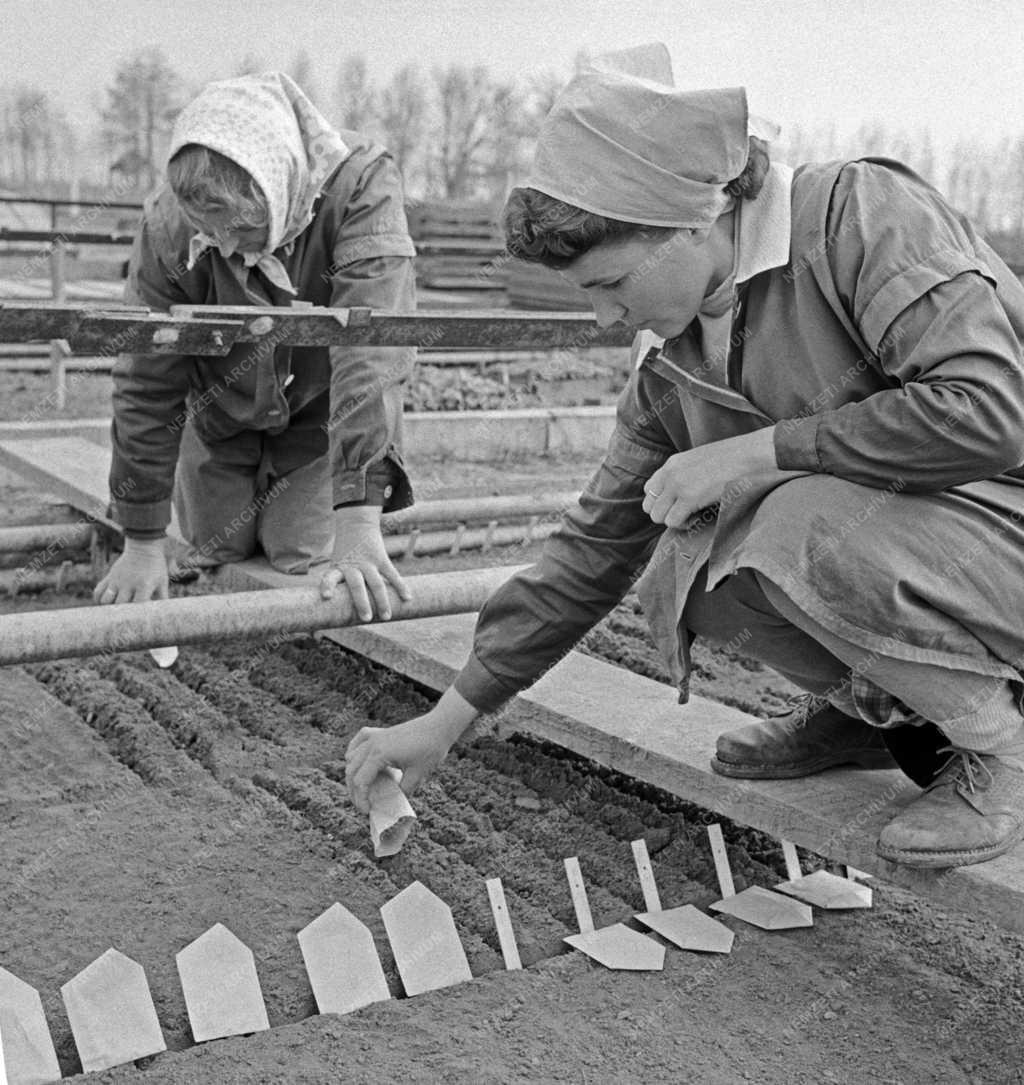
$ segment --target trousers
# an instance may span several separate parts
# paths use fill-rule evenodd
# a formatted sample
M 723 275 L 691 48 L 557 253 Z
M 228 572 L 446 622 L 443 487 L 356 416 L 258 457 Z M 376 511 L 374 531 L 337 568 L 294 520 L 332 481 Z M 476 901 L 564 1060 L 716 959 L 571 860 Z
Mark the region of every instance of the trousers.
M 691 632 L 712 642 L 742 644 L 742 651 L 778 672 L 805 691 L 825 697 L 840 710 L 880 727 L 888 722 L 873 711 L 873 701 L 895 700 L 921 720 L 933 723 L 953 745 L 986 753 L 1019 739 L 1023 721 L 1016 691 L 1009 680 L 889 657 L 853 644 L 807 615 L 774 583 L 758 571 L 743 567 L 708 593 L 706 566 L 699 574 L 687 598 L 682 621 Z M 872 698 L 872 691 L 880 691 L 889 697 Z
M 274 569 L 295 575 L 329 559 L 334 545 L 333 492 L 328 455 L 323 455 L 298 466 L 282 465 L 273 445 L 261 431 L 247 431 L 226 440 L 210 443 L 203 441 L 190 424 L 183 429 L 174 493 L 174 505 L 180 532 L 192 548 L 188 563 L 205 567 L 244 560 L 262 551 Z

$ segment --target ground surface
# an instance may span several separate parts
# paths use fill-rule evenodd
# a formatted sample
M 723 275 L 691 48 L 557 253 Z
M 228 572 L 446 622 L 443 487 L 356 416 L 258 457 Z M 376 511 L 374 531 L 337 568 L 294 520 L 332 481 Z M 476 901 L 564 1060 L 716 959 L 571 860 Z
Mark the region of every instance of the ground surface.
M 341 755 L 357 727 L 401 721 L 424 710 L 430 699 L 411 684 L 321 641 L 298 637 L 276 645 L 239 642 L 187 649 L 171 672 L 160 672 L 144 653 L 8 669 L 0 682 L 0 909 L 0 964 L 40 989 L 65 1075 L 80 1069 L 58 987 L 112 945 L 144 965 L 170 1052 L 89 1078 L 98 1082 L 521 1082 L 1007 1082 L 1021 1080 L 1024 942 L 977 919 L 948 915 L 897 890 L 879 887 L 873 912 L 816 916 L 815 929 L 769 935 L 729 920 L 738 937 L 731 957 L 708 959 L 670 949 L 663 974 L 608 973 L 560 945 L 575 928 L 561 860 L 578 854 L 598 925 L 624 919 L 643 906 L 628 843 L 646 837 L 665 904 L 707 904 L 717 897 L 701 810 L 522 738 L 483 737 L 458 750 L 415 800 L 420 822 L 401 855 L 375 862 L 366 825 L 346 800 Z M 193 1046 L 174 962 L 175 952 L 220 921 L 253 949 L 272 1025 L 269 1033 Z M 294 934 L 337 899 L 372 927 L 394 999 L 343 1018 L 317 1015 Z M 418 879 L 450 903 L 471 963 L 473 983 L 404 999 L 377 910 L 385 900 Z M 583 482 L 587 465 L 549 461 L 497 466 L 414 463 L 414 476 L 436 496 L 567 489 Z M 698 645 L 695 691 L 751 711 L 779 706 L 791 690 L 755 664 Z M 627 599 L 587 640 L 583 649 L 656 678 L 664 677 L 633 600 Z M 726 832 L 738 884 L 771 884 L 783 875 L 777 843 L 730 825 Z M 500 874 L 527 969 L 504 973 L 484 884 Z M 9 481 L 0 499 L 4 521 L 60 517 L 38 493 Z M 3 600 L 4 611 L 89 603 L 81 590 L 74 599 L 47 594 Z M 440 560 L 413 559 L 410 574 L 440 568 Z M 481 556 L 466 553 L 445 567 L 479 565 Z M 502 560 L 520 563 L 536 551 L 504 551 Z

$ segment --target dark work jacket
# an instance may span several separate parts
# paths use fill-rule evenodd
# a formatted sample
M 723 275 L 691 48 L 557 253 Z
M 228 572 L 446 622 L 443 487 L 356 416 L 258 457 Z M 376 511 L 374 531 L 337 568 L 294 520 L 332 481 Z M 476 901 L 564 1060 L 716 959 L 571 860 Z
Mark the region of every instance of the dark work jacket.
M 327 454 L 331 455 L 335 505 L 371 502 L 392 510 L 411 504 L 412 496 L 401 458 L 401 383 L 410 373 L 416 356 L 413 348 L 291 347 L 273 344 L 273 332 L 264 341 L 237 345 L 224 357 L 120 354 L 114 368 L 111 487 L 113 516 L 130 532 L 151 533 L 166 529 L 182 426 L 191 424 L 206 443 L 225 441 L 244 431 L 259 430 L 289 438 L 275 441 L 275 473 L 283 474 Z M 384 150 L 357 132 L 340 133 L 352 152 L 325 184 L 309 227 L 290 244 L 275 252 L 297 290 L 296 299 L 318 306 L 359 306 L 398 311 L 415 310 L 413 244 L 408 233 L 399 171 Z M 290 305 L 293 298 L 273 285 L 258 268 L 247 269 L 238 255 L 227 258 L 210 248 L 188 269 L 189 244 L 196 231 L 187 223 L 172 192 L 166 185 L 146 202 L 143 221 L 131 257 L 126 300 L 162 311 L 176 304 L 227 305 Z M 289 432 L 289 420 L 301 410 L 303 423 Z

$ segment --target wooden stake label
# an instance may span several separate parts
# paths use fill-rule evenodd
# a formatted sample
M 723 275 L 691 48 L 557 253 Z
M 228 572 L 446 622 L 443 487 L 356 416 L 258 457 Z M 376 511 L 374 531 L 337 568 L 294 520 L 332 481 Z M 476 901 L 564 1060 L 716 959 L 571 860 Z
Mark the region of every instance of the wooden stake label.
M 505 965 L 507 970 L 520 970 L 522 965 L 500 877 L 486 880 L 486 885 Z
M 788 841 L 783 840 L 781 843 L 787 874 L 787 878 L 791 881 L 796 880 L 802 877 L 802 872 L 796 848 L 794 844 Z
M 655 880 L 653 870 L 645 840 L 641 839 L 632 842 L 631 846 L 644 898 L 645 908 L 648 913 L 660 912 L 662 910 L 660 897 Z
M 0 1046 L 2 1050 L 0 1065 L 11 1085 L 16 1085 L 20 1082 L 52 1082 L 61 1079 L 60 1070 L 38 991 L 10 972 L 0 968 Z M 5 1078 L 0 1074 L 0 1085 L 4 1085 Z
M 722 898 L 726 899 L 736 894 L 723 835 L 719 824 L 708 825 L 708 834 Z
M 388 1000 L 391 996 L 371 932 L 367 926 L 339 903 L 335 903 L 298 933 L 298 939 L 312 989 L 320 1013 L 346 1014 L 375 1002 Z
M 419 882 L 415 882 L 382 906 L 381 913 L 406 994 L 410 996 L 471 980 L 472 976 L 449 906 Z
M 176 962 L 194 1039 L 198 1042 L 236 1035 L 242 1035 L 269 1029 L 269 1024 L 252 951 L 223 925 L 218 923 L 176 954 Z
M 564 859 L 564 865 L 579 929 L 582 935 L 594 931 L 594 923 L 577 856 Z
M 102 1070 L 164 1051 L 166 1047 L 144 971 L 139 964 L 116 950 L 110 949 L 61 987 L 61 992 L 84 1072 Z

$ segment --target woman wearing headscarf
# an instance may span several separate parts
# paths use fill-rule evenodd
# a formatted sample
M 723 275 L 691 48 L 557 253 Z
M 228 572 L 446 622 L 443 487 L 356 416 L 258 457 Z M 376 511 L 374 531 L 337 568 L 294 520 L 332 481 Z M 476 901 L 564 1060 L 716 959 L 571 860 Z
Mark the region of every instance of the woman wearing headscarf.
M 401 458 L 401 384 L 412 369 L 414 351 L 394 348 L 280 346 L 271 332 L 262 342 L 237 345 L 224 357 L 124 354 L 114 366 L 111 491 L 113 514 L 125 530 L 125 551 L 94 591 L 100 603 L 129 602 L 168 594 L 164 539 L 173 501 L 180 531 L 193 548 L 188 562 L 198 567 L 246 559 L 261 549 L 275 569 L 297 574 L 326 561 L 325 594 L 344 579 L 362 616 L 389 614 L 386 581 L 406 597 L 408 590 L 386 555 L 380 531 L 380 512 L 411 505 L 411 491 Z M 213 83 L 181 112 L 172 135 L 166 185 L 148 200 L 130 263 L 127 299 L 163 311 L 176 304 L 263 306 L 306 305 L 414 310 L 413 245 L 407 231 L 400 175 L 385 150 L 360 133 L 335 131 L 288 76 L 273 72 Z
M 727 776 L 765 779 L 803 776 L 837 764 L 891 766 L 889 750 L 924 790 L 883 828 L 878 854 L 913 867 L 945 867 L 978 862 L 1006 852 L 1024 837 L 1024 723 L 1020 709 L 1024 655 L 1024 363 L 1024 289 L 967 222 L 919 177 L 897 162 L 874 158 L 789 169 L 769 161 L 765 128 L 750 121 L 743 90 L 675 91 L 664 49 L 643 49 L 602 63 L 574 78 L 544 123 L 531 179 L 510 197 L 505 219 L 510 250 L 550 266 L 589 292 L 600 324 L 622 321 L 665 342 L 639 354 L 605 459 L 535 566 L 494 593 L 479 617 L 472 655 L 450 689 L 427 715 L 386 730 L 364 729 L 350 743 L 348 772 L 354 801 L 364 807 L 367 786 L 385 765 L 403 769 L 409 790 L 434 768 L 469 723 L 533 682 L 620 599 L 646 564 L 638 591 L 684 701 L 693 636 L 734 642 L 808 692 L 793 712 L 720 736 L 712 767 Z

